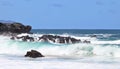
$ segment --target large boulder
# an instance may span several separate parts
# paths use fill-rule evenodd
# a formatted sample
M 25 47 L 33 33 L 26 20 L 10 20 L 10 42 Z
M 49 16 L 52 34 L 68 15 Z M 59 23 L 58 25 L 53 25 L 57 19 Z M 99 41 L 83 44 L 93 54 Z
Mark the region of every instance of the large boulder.
M 26 57 L 36 58 L 39 57 L 44 57 L 41 53 L 35 50 L 30 50 L 32 51 L 28 51 L 25 56 Z
M 21 23 L 15 22 L 9 22 L 11 23 L 7 22 L 0 22 L 0 33 L 9 33 L 7 32 L 12 33 L 19 33 L 17 34 L 24 33 L 30 33 L 30 32 L 32 28 L 32 27 L 28 25 L 26 26 Z

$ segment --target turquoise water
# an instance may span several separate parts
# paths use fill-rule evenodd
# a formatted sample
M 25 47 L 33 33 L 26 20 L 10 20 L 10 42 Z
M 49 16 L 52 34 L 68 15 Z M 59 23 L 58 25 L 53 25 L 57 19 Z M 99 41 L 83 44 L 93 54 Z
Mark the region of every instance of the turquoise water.
M 41 42 L 37 41 L 31 42 L 27 42 L 16 40 L 10 40 L 10 37 L 0 36 L 0 59 L 1 65 L 0 63 L 1 69 L 11 69 L 15 68 L 28 69 L 35 69 L 39 67 L 41 69 L 90 69 L 88 68 L 95 69 L 107 69 L 105 68 L 112 69 L 120 69 L 120 30 L 80 30 L 76 29 L 66 30 L 65 29 L 61 30 L 60 29 L 56 30 L 53 29 L 49 30 L 44 29 L 40 30 L 33 30 L 31 31 L 35 34 L 28 34 L 31 36 L 35 38 L 44 34 L 48 34 L 64 36 L 70 36 L 79 39 L 83 40 L 81 41 L 88 40 L 92 42 L 89 44 L 84 43 L 68 44 L 63 44 L 47 42 Z M 33 58 L 25 58 L 24 55 L 25 55 L 27 51 L 28 51 L 32 49 L 36 50 L 42 53 L 45 57 L 43 58 L 31 59 Z M 91 37 L 94 35 L 96 35 L 96 37 Z M 21 36 L 24 34 L 20 34 Z M 78 67 L 82 66 L 81 67 L 81 68 Z

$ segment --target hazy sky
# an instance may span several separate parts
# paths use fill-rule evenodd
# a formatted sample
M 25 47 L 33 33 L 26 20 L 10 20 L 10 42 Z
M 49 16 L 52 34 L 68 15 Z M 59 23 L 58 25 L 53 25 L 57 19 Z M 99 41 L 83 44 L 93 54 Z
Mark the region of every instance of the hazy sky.
M 33 26 L 34 30 L 35 28 L 44 29 L 120 29 L 120 0 L 0 0 L 0 20 L 10 20 L 20 22 L 24 24 L 28 24 Z

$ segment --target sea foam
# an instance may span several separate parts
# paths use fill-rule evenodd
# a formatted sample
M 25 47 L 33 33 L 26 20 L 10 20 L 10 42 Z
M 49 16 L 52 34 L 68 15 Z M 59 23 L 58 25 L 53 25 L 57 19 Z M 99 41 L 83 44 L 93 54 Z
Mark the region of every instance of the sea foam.
M 2 43 L 2 45 L 0 45 L 0 54 L 8 54 L 19 55 L 23 55 L 27 52 L 26 51 L 33 49 L 40 51 L 43 55 L 48 56 L 60 56 L 65 57 L 69 56 L 74 57 L 89 56 L 91 57 L 92 56 L 96 56 L 111 57 L 120 57 L 119 53 L 120 51 L 120 47 L 117 45 L 115 44 L 119 44 L 120 43 L 119 40 L 113 41 L 101 41 L 95 38 L 87 37 L 79 37 L 71 36 L 77 38 L 82 38 L 91 40 L 91 43 L 89 44 L 80 43 L 72 44 L 56 44 L 52 43 L 36 42 L 26 42 L 20 41 L 12 40 L 11 41 L 9 37 L 0 36 L 0 43 Z M 34 37 L 40 36 L 41 34 L 39 35 L 35 35 L 34 33 Z M 104 44 L 108 44 L 109 45 L 104 45 Z M 28 35 L 27 33 L 26 35 Z M 33 36 L 32 34 L 31 36 Z M 113 43 L 114 45 L 112 45 Z

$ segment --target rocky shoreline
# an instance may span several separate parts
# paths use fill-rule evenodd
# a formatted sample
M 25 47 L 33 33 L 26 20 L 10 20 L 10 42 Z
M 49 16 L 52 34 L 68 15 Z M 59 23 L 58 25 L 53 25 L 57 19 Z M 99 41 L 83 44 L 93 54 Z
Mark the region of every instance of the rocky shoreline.
M 67 37 L 56 35 L 48 35 L 50 34 L 47 35 L 45 34 L 40 37 L 37 38 L 37 41 L 35 38 L 28 35 L 19 37 L 20 36 L 16 36 L 23 33 L 28 33 L 28 34 L 32 32 L 30 32 L 32 28 L 30 25 L 26 25 L 26 26 L 21 23 L 15 22 L 9 22 L 11 23 L 7 22 L 3 21 L 5 22 L 0 22 L 0 34 L 3 35 L 11 36 L 11 39 L 14 40 L 19 40 L 19 39 L 23 41 L 29 41 L 33 42 L 33 41 L 48 42 L 59 43 L 68 44 L 81 43 L 81 41 L 80 39 L 77 39 L 69 36 Z M 82 43 L 90 43 L 90 41 L 86 40 L 85 39 Z
M 16 36 L 12 36 L 11 39 L 14 40 L 19 40 L 17 41 L 21 40 L 19 41 L 33 42 L 49 42 L 56 43 L 65 44 L 69 44 L 82 43 L 90 43 L 90 41 L 86 40 L 82 41 L 79 39 L 74 38 L 69 36 L 68 37 L 57 35 L 52 35 L 46 34 L 48 35 L 43 34 L 45 35 L 34 37 L 30 36 L 30 35 Z
M 26 26 L 21 23 L 15 22 L 10 22 L 12 23 L 6 22 L 0 22 L 0 35 L 8 36 L 12 37 L 9 39 L 13 40 L 17 40 L 28 41 L 32 42 L 36 41 L 43 42 L 50 42 L 64 44 L 68 44 L 83 43 L 90 43 L 90 41 L 86 40 L 83 41 L 83 42 L 79 39 L 74 38 L 69 36 L 67 37 L 62 36 L 58 35 L 52 35 L 46 34 L 48 35 L 45 34 L 41 36 L 37 37 L 37 39 L 28 35 L 22 36 L 17 36 L 23 33 L 31 34 L 30 33 L 32 32 L 30 32 L 32 28 L 30 25 L 26 25 Z M 25 56 L 26 57 L 36 58 L 39 57 L 44 57 L 41 53 L 35 50 L 30 50 L 32 51 L 28 51 Z

